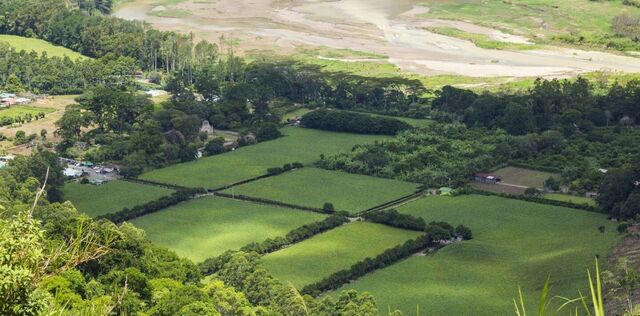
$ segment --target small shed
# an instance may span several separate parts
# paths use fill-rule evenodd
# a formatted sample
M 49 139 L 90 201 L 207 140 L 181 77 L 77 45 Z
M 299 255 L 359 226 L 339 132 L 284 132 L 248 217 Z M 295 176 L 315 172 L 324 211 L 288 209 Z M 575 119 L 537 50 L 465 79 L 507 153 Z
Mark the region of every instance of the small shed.
M 501 181 L 502 180 L 501 176 L 487 173 L 476 173 L 474 178 L 476 182 L 491 184 L 496 184 L 496 183 Z

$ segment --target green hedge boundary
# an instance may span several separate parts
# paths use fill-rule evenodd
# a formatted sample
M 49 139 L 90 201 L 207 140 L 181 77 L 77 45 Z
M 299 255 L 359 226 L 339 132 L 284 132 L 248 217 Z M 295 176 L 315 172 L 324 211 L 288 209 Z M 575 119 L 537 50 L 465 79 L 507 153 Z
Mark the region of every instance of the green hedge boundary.
M 473 194 L 489 196 L 496 196 L 506 198 L 519 200 L 541 204 L 564 207 L 582 210 L 599 213 L 603 213 L 597 207 L 585 204 L 578 204 L 570 202 L 564 201 L 553 200 L 535 197 L 526 196 L 522 195 L 516 195 L 505 193 L 497 193 L 478 190 L 469 188 L 464 190 L 463 194 Z
M 159 211 L 163 209 L 177 204 L 190 199 L 197 195 L 206 193 L 207 191 L 202 188 L 194 188 L 190 189 L 182 189 L 173 193 L 168 196 L 164 196 L 156 200 L 143 204 L 135 206 L 130 209 L 125 207 L 120 211 L 113 213 L 106 214 L 96 217 L 96 219 L 107 219 L 115 223 L 120 223 Z

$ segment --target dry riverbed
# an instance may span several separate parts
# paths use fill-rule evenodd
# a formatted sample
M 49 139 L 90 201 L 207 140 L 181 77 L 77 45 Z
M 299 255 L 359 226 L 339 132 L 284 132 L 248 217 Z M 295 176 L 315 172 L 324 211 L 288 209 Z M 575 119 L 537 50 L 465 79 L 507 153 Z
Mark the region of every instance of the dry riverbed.
M 467 22 L 428 18 L 428 7 L 421 6 L 417 0 L 341 0 L 337 1 L 267 0 L 195 0 L 173 1 L 173 5 L 163 4 L 157 0 L 136 0 L 120 6 L 115 15 L 121 18 L 143 20 L 160 29 L 191 32 L 198 37 L 219 43 L 221 35 L 228 39 L 236 39 L 233 47 L 241 52 L 269 49 L 285 54 L 293 52 L 300 45 L 323 46 L 339 49 L 347 49 L 388 56 L 388 61 L 405 71 L 426 75 L 450 74 L 477 77 L 536 77 L 564 77 L 599 70 L 640 72 L 640 59 L 609 53 L 547 46 L 543 49 L 511 51 L 480 48 L 469 41 L 430 32 L 428 27 L 451 27 L 463 31 L 487 36 L 490 40 L 527 45 L 530 41 L 526 37 L 507 33 Z

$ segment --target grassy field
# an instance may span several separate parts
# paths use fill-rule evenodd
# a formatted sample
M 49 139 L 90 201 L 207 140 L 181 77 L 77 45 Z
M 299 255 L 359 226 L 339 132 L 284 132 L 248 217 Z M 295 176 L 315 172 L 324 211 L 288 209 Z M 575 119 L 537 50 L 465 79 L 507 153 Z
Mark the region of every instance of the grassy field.
M 551 177 L 559 178 L 559 175 L 554 173 L 540 171 L 522 168 L 514 167 L 506 167 L 491 173 L 502 176 L 502 182 L 512 184 L 523 186 L 531 187 L 542 188 L 545 180 Z
M 62 57 L 67 56 L 74 60 L 88 58 L 80 54 L 64 47 L 53 45 L 53 44 L 43 40 L 11 35 L 0 35 L 0 43 L 4 42 L 15 48 L 17 51 L 24 50 L 29 52 L 31 51 L 35 51 L 39 54 L 46 52 L 49 57 Z
M 351 111 L 352 112 L 365 114 L 377 117 L 383 117 L 395 119 L 408 123 L 410 125 L 418 128 L 425 127 L 433 123 L 433 121 L 428 119 L 418 119 L 405 117 L 395 116 L 384 115 L 372 113 Z
M 401 197 L 413 193 L 417 189 L 418 184 L 413 183 L 346 173 L 313 168 L 305 168 L 298 170 L 248 183 L 225 191 L 227 193 L 233 193 L 256 197 L 266 198 L 287 203 L 312 207 L 322 207 L 325 202 L 331 202 L 337 210 L 344 210 L 354 213 Z
M 42 112 L 46 113 L 50 113 L 55 110 L 48 108 L 34 107 L 30 106 L 16 105 L 11 107 L 7 109 L 0 109 L 0 118 L 9 117 L 14 118 L 19 116 L 23 116 L 27 114 L 30 114 L 34 116 Z
M 195 261 L 201 261 L 206 258 L 218 255 L 229 249 L 237 249 L 251 242 L 260 242 L 266 239 L 284 235 L 293 229 L 322 219 L 324 215 L 316 213 L 273 207 L 217 197 L 207 197 L 179 204 L 155 213 L 141 217 L 132 221 L 134 225 L 145 230 L 148 238 L 159 245 L 167 247 L 175 251 L 180 255 L 187 257 Z
M 305 108 L 301 108 L 288 112 L 284 115 L 283 114 L 282 122 L 286 123 L 289 119 L 293 119 L 297 117 L 301 117 L 305 114 L 312 111 L 311 109 Z
M 68 183 L 64 186 L 63 192 L 66 199 L 71 201 L 75 205 L 78 210 L 87 214 L 92 217 L 119 211 L 126 207 L 130 208 L 134 206 L 146 203 L 157 199 L 163 196 L 170 195 L 173 191 L 169 189 L 125 181 L 116 180 L 101 185 L 81 184 L 76 182 Z
M 247 179 L 265 174 L 267 169 L 273 167 L 281 167 L 284 163 L 299 162 L 309 164 L 319 159 L 320 154 L 331 154 L 351 150 L 354 145 L 388 138 L 384 136 L 362 135 L 330 132 L 292 127 L 288 127 L 281 130 L 286 136 L 273 140 L 241 148 L 225 154 L 203 158 L 197 161 L 174 165 L 166 168 L 154 170 L 143 174 L 140 178 L 191 187 L 200 187 L 213 188 Z
M 544 198 L 553 200 L 564 201 L 573 203 L 578 204 L 586 204 L 594 206 L 596 205 L 596 203 L 594 199 L 583 196 L 578 196 L 566 194 L 553 193 L 549 193 L 544 195 Z
M 388 306 L 401 309 L 406 313 L 414 313 L 417 304 L 424 315 L 507 315 L 513 313 L 513 298 L 517 296 L 518 286 L 521 286 L 530 310 L 537 308 L 535 304 L 539 297 L 539 292 L 547 277 L 551 278 L 552 288 L 550 298 L 559 295 L 576 297 L 580 288 L 585 294 L 586 278 L 586 269 L 594 266 L 594 255 L 607 256 L 620 238 L 615 229 L 615 223 L 606 220 L 604 215 L 571 209 L 544 205 L 503 198 L 471 195 L 456 197 L 430 196 L 400 207 L 399 211 L 432 220 L 443 220 L 455 225 L 461 223 L 471 227 L 474 236 L 472 240 L 449 246 L 431 256 L 410 258 L 385 269 L 373 273 L 345 287 L 370 292 L 376 297 L 380 310 L 386 310 Z M 553 299 L 552 308 L 558 306 L 559 300 Z M 598 232 L 599 226 L 605 226 L 605 233 Z
M 368 257 L 373 257 L 381 253 L 386 249 L 393 247 L 410 239 L 418 237 L 421 233 L 410 231 L 402 230 L 382 225 L 364 222 L 355 222 L 340 227 L 284 249 L 270 254 L 263 258 L 264 264 L 276 277 L 285 282 L 290 282 L 297 287 L 301 287 L 319 280 L 342 269 L 348 268 L 353 264 Z
M 640 8 L 622 5 L 622 1 L 601 1 L 567 0 L 562 1 L 548 0 L 478 1 L 480 0 L 458 1 L 447 0 L 429 3 L 430 12 L 424 14 L 424 17 L 471 21 L 477 24 L 496 28 L 511 33 L 524 35 L 540 43 L 559 42 L 554 36 L 564 36 L 583 37 L 586 44 L 596 37 L 612 37 L 611 22 L 613 17 L 626 12 L 632 14 L 640 14 Z

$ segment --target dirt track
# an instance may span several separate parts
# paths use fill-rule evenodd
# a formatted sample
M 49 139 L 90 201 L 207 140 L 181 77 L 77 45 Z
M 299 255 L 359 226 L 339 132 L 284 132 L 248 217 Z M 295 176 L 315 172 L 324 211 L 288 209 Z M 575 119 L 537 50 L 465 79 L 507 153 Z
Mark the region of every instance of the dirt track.
M 198 37 L 217 42 L 220 36 L 241 39 L 237 49 L 244 51 L 255 49 L 275 49 L 286 53 L 301 44 L 358 50 L 388 56 L 388 60 L 404 70 L 427 75 L 445 73 L 481 77 L 495 76 L 524 77 L 540 76 L 559 77 L 597 70 L 610 70 L 632 72 L 640 72 L 640 59 L 599 52 L 552 47 L 544 50 L 514 51 L 482 49 L 467 41 L 441 35 L 425 30 L 426 26 L 449 26 L 486 35 L 494 40 L 526 44 L 527 39 L 468 23 L 424 18 L 417 16 L 428 12 L 428 8 L 416 5 L 421 1 L 411 0 L 341 0 L 337 1 L 313 0 L 221 0 L 199 3 L 188 0 L 178 5 L 158 8 L 152 0 L 137 0 L 119 7 L 115 15 L 122 18 L 144 20 L 161 29 L 193 33 Z M 145 14 L 153 9 L 172 10 L 178 9 L 191 11 L 191 16 L 184 18 L 164 18 Z

